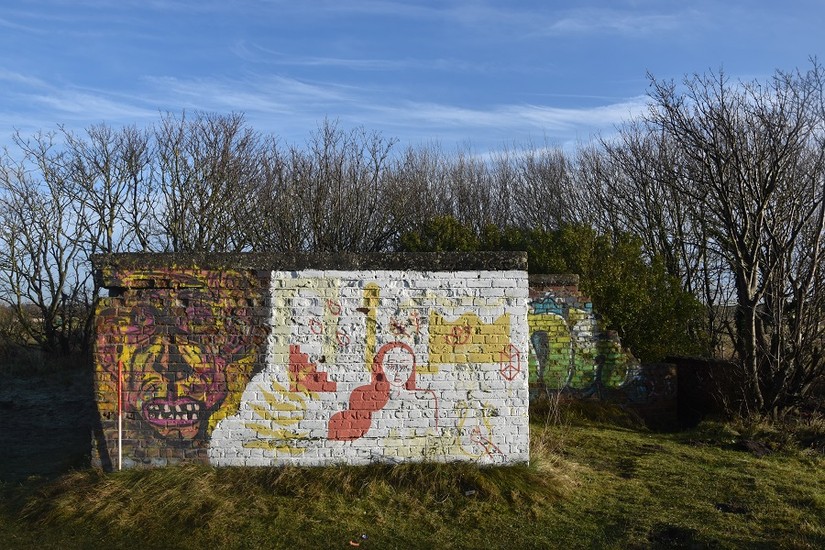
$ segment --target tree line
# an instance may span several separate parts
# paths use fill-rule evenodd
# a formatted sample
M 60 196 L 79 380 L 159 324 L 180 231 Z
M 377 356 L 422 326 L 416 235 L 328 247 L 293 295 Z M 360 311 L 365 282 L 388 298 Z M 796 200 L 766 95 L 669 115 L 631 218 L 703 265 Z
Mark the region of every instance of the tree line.
M 822 68 L 814 59 L 809 69 L 775 73 L 766 81 L 734 82 L 721 72 L 691 75 L 678 83 L 651 78 L 647 113 L 623 123 L 614 135 L 597 138 L 571 152 L 553 146 L 529 144 L 479 156 L 470 149 L 447 150 L 435 144 L 402 147 L 396 140 L 362 128 L 348 129 L 326 120 L 302 144 L 289 144 L 252 128 L 241 114 L 187 113 L 163 115 L 149 128 L 94 125 L 79 133 L 60 127 L 28 136 L 17 133 L 0 158 L 0 300 L 5 302 L 0 327 L 5 343 L 31 343 L 63 353 L 88 347 L 91 309 L 97 294 L 90 277 L 89 255 L 107 252 L 267 251 L 272 252 L 371 252 L 417 250 L 528 250 L 531 272 L 577 272 L 609 324 L 641 359 L 654 361 L 675 353 L 730 357 L 738 367 L 745 412 L 783 411 L 804 401 L 825 372 L 825 106 Z

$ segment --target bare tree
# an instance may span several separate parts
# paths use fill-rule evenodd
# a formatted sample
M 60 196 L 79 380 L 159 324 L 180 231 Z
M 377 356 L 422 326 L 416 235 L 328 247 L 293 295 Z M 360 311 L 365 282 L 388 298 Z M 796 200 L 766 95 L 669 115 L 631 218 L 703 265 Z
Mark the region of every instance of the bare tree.
M 14 160 L 6 151 L 0 165 L 0 297 L 14 312 L 26 336 L 46 349 L 67 353 L 74 347 L 88 342 L 80 333 L 86 325 L 91 299 L 88 282 L 88 270 L 85 266 L 84 229 L 88 223 L 83 217 L 85 213 L 76 207 L 69 183 L 71 170 L 66 153 L 54 145 L 54 134 L 41 134 L 27 140 L 17 134 L 14 141 L 23 155 L 22 160 Z
M 130 126 L 117 131 L 107 125 L 97 125 L 87 129 L 83 137 L 64 131 L 69 174 L 69 187 L 79 220 L 85 223 L 84 249 L 87 255 L 138 250 L 143 251 L 151 250 L 157 238 L 150 224 L 153 205 L 150 168 L 152 159 L 147 133 Z
M 446 165 L 447 175 L 447 186 L 441 192 L 446 193 L 449 199 L 453 215 L 458 221 L 471 227 L 478 233 L 482 232 L 485 226 L 490 224 L 498 225 L 504 222 L 499 217 L 495 185 L 487 163 L 484 159 L 475 156 L 468 150 L 458 150 Z
M 454 214 L 450 195 L 447 190 L 449 186 L 448 172 L 446 168 L 449 160 L 442 150 L 434 144 L 417 147 L 407 147 L 400 156 L 393 159 L 386 181 L 387 206 L 392 214 L 392 223 L 397 235 L 419 230 L 429 221 L 435 218 Z
M 542 229 L 547 231 L 558 229 L 565 224 L 573 221 L 574 216 L 570 199 L 574 192 L 568 156 L 560 148 L 538 147 L 531 147 L 511 155 L 513 167 L 516 176 L 512 193 L 514 206 L 513 211 L 514 225 L 524 228 Z
M 257 251 L 298 252 L 307 250 L 307 235 L 305 229 L 305 219 L 300 206 L 299 189 L 293 178 L 292 164 L 289 152 L 282 149 L 275 138 L 264 139 L 258 159 L 260 164 L 260 182 L 252 192 L 257 206 L 248 213 L 243 226 L 253 249 Z
M 668 183 L 685 205 L 692 205 L 694 219 L 702 218 L 707 250 L 717 252 L 724 260 L 736 294 L 735 347 L 746 378 L 745 403 L 760 412 L 779 412 L 803 399 L 814 378 L 822 375 L 825 362 L 822 355 L 823 301 L 823 203 L 825 199 L 822 97 L 824 80 L 821 67 L 816 62 L 808 72 L 778 73 L 768 82 L 731 83 L 722 73 L 694 76 L 685 80 L 681 89 L 673 83 L 652 80 L 651 109 L 645 120 L 679 148 L 682 156 Z
M 725 341 L 728 327 L 721 304 L 729 302 L 729 285 L 725 285 L 724 269 L 714 248 L 708 246 L 706 219 L 690 197 L 679 194 L 676 179 L 682 178 L 683 152 L 666 134 L 646 121 L 636 120 L 623 126 L 617 136 L 600 140 L 599 144 L 578 151 L 577 177 L 582 189 L 579 208 L 591 215 L 579 214 L 601 232 L 612 235 L 630 233 L 638 236 L 649 259 L 656 258 L 664 264 L 668 274 L 681 280 L 683 288 L 707 304 L 703 325 L 685 327 L 710 355 L 720 352 Z
M 165 248 L 172 251 L 240 251 L 250 248 L 246 232 L 242 230 L 242 222 L 255 206 L 256 189 L 261 175 L 259 160 L 261 141 L 259 135 L 246 125 L 241 114 L 221 115 L 198 113 L 191 118 L 166 115 L 154 131 L 155 151 L 154 177 L 163 205 L 155 208 L 154 219 L 166 238 Z

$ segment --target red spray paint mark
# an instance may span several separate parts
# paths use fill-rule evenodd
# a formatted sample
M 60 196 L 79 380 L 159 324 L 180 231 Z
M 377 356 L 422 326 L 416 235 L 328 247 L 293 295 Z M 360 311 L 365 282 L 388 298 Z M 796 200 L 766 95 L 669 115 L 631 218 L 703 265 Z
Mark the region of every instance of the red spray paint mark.
M 471 328 L 468 326 L 454 326 L 451 333 L 445 336 L 445 342 L 449 345 L 453 346 L 466 344 L 469 340 L 471 335 Z
M 488 438 L 483 435 L 479 427 L 475 427 L 470 434 L 470 440 L 483 448 L 486 455 L 492 458 L 496 453 L 502 456 L 504 456 L 503 452 Z
M 500 373 L 505 380 L 512 381 L 522 372 L 521 358 L 521 353 L 514 345 L 508 344 L 500 353 Z
M 336 316 L 340 314 L 342 309 L 340 303 L 329 298 L 326 302 L 327 308 L 331 314 Z
M 397 336 L 402 336 L 400 335 L 408 336 L 407 331 L 405 326 L 399 321 L 394 317 L 390 319 L 390 329 L 393 334 Z
M 302 352 L 299 345 L 290 345 L 289 373 L 291 384 L 290 391 L 297 392 L 309 391 L 312 392 L 333 392 L 337 391 L 337 383 L 328 380 L 326 372 L 317 372 L 317 365 L 311 362 L 308 355 Z
M 314 334 L 318 335 L 323 333 L 323 324 L 319 321 L 316 318 L 310 319 L 309 324 L 310 331 Z
M 414 310 L 409 316 L 415 328 L 415 331 L 414 331 L 416 335 L 420 334 L 420 313 L 416 310 Z
M 338 329 L 336 333 L 336 339 L 339 345 L 343 347 L 348 346 L 351 342 L 351 338 L 344 329 Z

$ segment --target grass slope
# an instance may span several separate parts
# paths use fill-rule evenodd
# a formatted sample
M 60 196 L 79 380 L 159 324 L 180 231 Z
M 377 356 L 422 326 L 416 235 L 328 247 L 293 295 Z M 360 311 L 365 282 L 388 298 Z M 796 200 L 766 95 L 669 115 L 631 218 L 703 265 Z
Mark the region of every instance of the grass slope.
M 362 467 L 243 469 L 196 466 L 105 474 L 90 470 L 73 472 L 56 479 L 31 479 L 21 483 L 0 485 L 0 546 L 7 548 L 340 548 L 460 548 L 673 548 L 825 548 L 825 460 L 821 449 L 805 449 L 777 428 L 763 427 L 761 432 L 720 424 L 706 424 L 691 433 L 655 434 L 626 422 L 588 421 L 577 414 L 550 422 L 532 422 L 532 465 L 501 468 L 479 468 L 465 464 L 429 465 L 377 465 Z

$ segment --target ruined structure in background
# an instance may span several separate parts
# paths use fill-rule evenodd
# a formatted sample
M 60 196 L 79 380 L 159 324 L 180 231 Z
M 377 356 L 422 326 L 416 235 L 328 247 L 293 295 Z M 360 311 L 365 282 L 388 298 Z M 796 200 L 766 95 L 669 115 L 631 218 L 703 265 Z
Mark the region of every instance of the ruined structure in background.
M 529 279 L 530 295 L 528 314 L 528 324 L 530 335 L 530 373 L 531 397 L 535 398 L 546 392 L 561 392 L 573 398 L 603 400 L 622 405 L 637 413 L 652 427 L 672 427 L 676 422 L 677 372 L 673 364 L 640 364 L 629 351 L 623 348 L 617 333 L 604 327 L 590 300 L 581 293 L 578 287 L 579 279 L 577 275 L 531 275 Z

